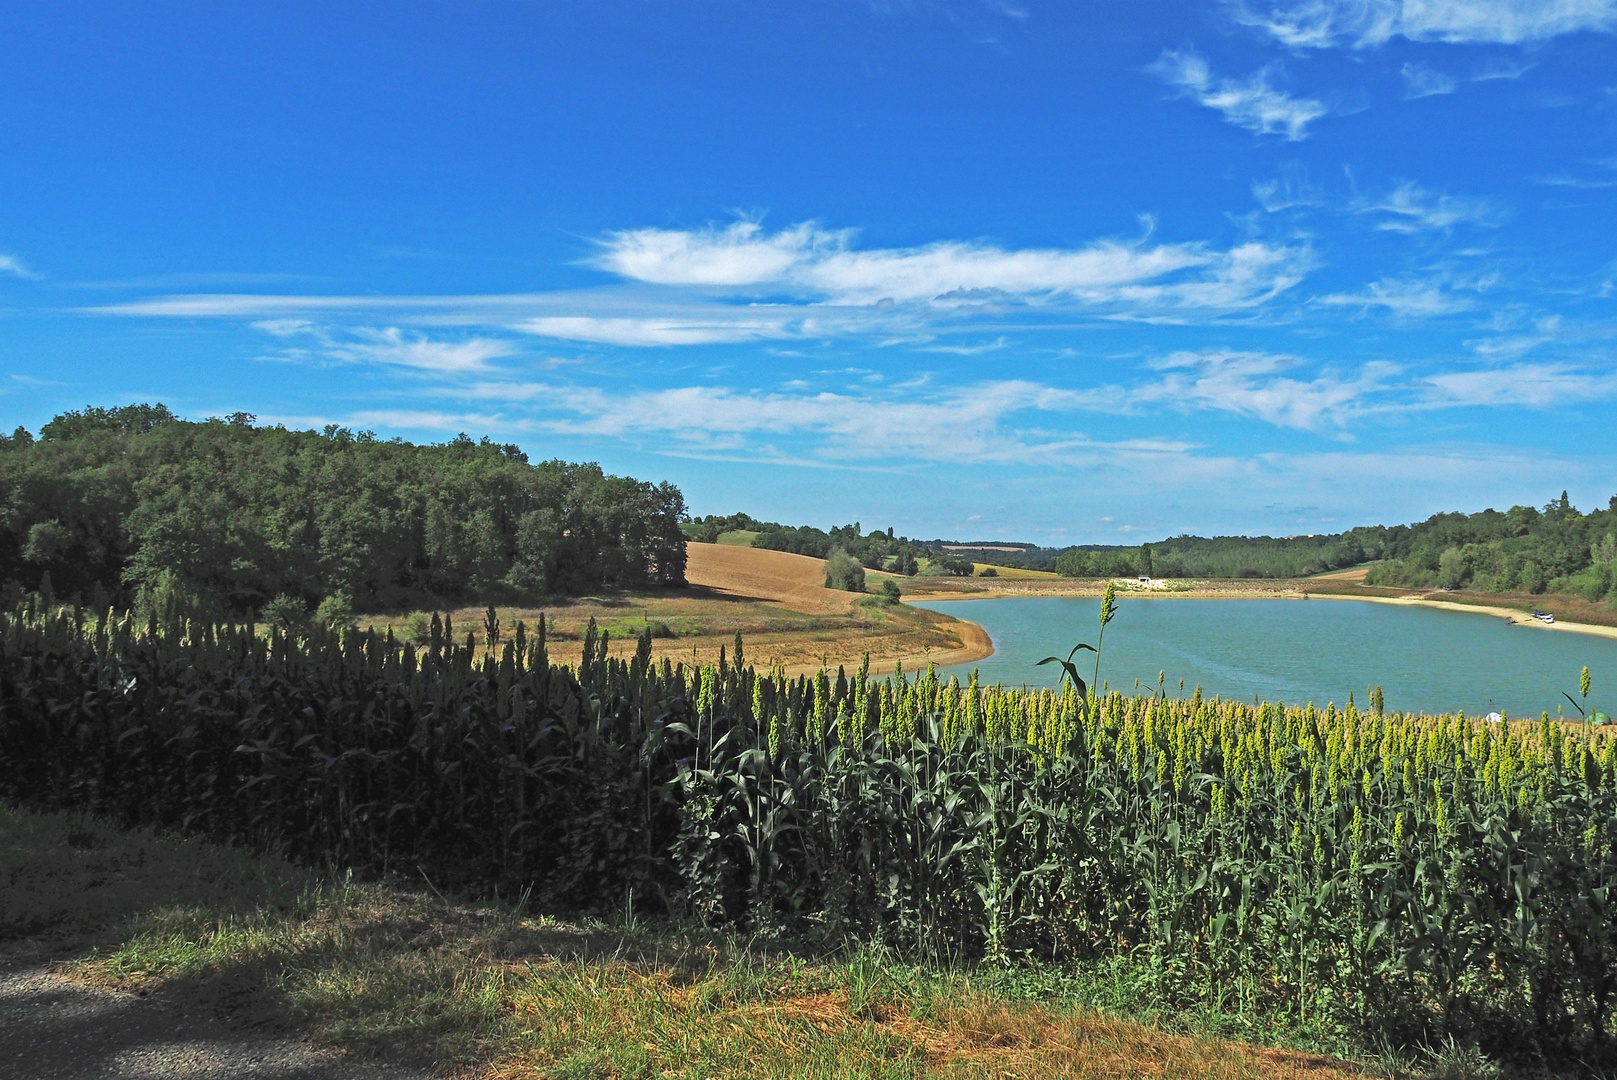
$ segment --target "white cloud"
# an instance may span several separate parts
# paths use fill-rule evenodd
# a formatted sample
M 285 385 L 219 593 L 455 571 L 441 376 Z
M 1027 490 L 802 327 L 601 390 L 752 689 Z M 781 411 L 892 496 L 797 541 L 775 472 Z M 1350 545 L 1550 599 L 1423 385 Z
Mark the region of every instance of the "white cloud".
M 359 340 L 344 346 L 333 347 L 328 352 L 335 357 L 409 367 L 446 374 L 465 374 L 485 371 L 490 360 L 509 355 L 516 350 L 509 342 L 481 337 L 473 337 L 457 341 L 434 340 L 391 327 L 385 329 L 356 331 Z
M 657 284 L 739 286 L 786 281 L 790 273 L 820 253 L 833 253 L 845 249 L 852 236 L 848 230 L 830 231 L 809 221 L 768 235 L 756 221 L 739 221 L 722 230 L 685 231 L 654 229 L 627 230 L 610 233 L 595 264 L 624 277 Z
M 482 428 L 531 430 L 577 437 L 629 438 L 655 436 L 671 452 L 704 455 L 743 455 L 785 463 L 896 462 L 1092 464 L 1110 455 L 1158 455 L 1184 452 L 1189 444 L 1156 438 L 1099 442 L 1079 434 L 1016 424 L 1017 416 L 1080 408 L 1082 396 L 1028 381 L 1001 380 L 900 397 L 881 391 L 761 391 L 709 386 L 689 386 L 626 393 L 572 385 L 493 382 L 474 384 L 460 392 L 474 399 L 500 406 L 534 406 L 544 412 L 524 420 L 477 415 Z M 471 415 L 429 412 L 360 414 L 356 422 L 455 430 L 465 426 Z M 789 453 L 774 445 L 777 439 L 809 440 L 809 452 L 796 445 Z
M 882 301 L 935 303 L 946 306 L 1060 296 L 1095 297 L 1123 285 L 1157 279 L 1169 273 L 1216 263 L 1217 255 L 1191 244 L 1144 246 L 1103 240 L 1077 249 L 1005 249 L 988 244 L 946 241 L 915 248 L 855 250 L 850 230 L 829 231 L 807 222 L 769 235 L 753 222 L 739 222 L 726 228 L 689 231 L 647 229 L 610 233 L 595 264 L 620 275 L 649 283 L 684 286 L 771 287 L 851 305 L 872 305 Z
M 437 340 L 395 327 L 375 328 L 327 328 L 297 318 L 255 321 L 254 327 L 279 338 L 290 339 L 305 336 L 310 340 L 309 346 L 288 348 L 281 355 L 284 359 L 305 360 L 309 359 L 350 363 L 372 363 L 404 367 L 445 375 L 461 375 L 482 373 L 488 370 L 488 362 L 515 352 L 513 345 L 503 340 L 475 336 L 457 340 Z
M 1321 200 L 1308 183 L 1306 175 L 1294 170 L 1272 180 L 1255 182 L 1251 186 L 1253 196 L 1266 212 L 1275 213 L 1297 207 L 1320 205 Z
M 1617 372 L 1592 373 L 1561 364 L 1518 364 L 1504 367 L 1450 372 L 1429 376 L 1422 382 L 1432 390 L 1432 403 L 1445 406 L 1480 406 L 1544 408 L 1580 402 L 1610 400 L 1617 396 Z
M 631 281 L 611 288 L 530 294 L 387 296 L 224 294 L 169 295 L 82 309 L 87 314 L 128 317 L 243 319 L 281 337 L 302 332 L 306 324 L 350 317 L 427 325 L 495 328 L 566 340 L 628 346 L 693 345 L 877 335 L 884 342 L 932 341 L 938 321 L 956 323 L 1037 305 L 1078 306 L 1106 316 L 1140 318 L 1195 309 L 1232 310 L 1260 305 L 1302 280 L 1315 260 L 1305 242 L 1277 245 L 1254 240 L 1223 250 L 1204 243 L 1101 240 L 1070 248 L 1007 248 L 984 242 L 944 241 L 913 248 L 858 249 L 851 233 L 807 223 L 770 233 L 749 221 L 727 227 L 692 230 L 643 229 L 607 234 L 592 262 Z
M 824 305 L 880 312 L 886 307 L 918 304 L 962 313 L 1008 305 L 1065 301 L 1095 306 L 1231 308 L 1258 304 L 1297 283 L 1313 263 L 1308 249 L 1250 242 L 1222 252 L 1194 243 L 1148 245 L 1107 240 L 1076 248 L 1008 249 L 980 242 L 945 241 L 915 248 L 855 249 L 851 231 L 828 231 L 807 223 L 769 234 L 750 221 L 723 228 L 688 231 L 648 229 L 608 234 L 595 265 L 634 279 L 666 286 L 782 293 Z M 757 305 L 723 316 L 713 333 L 735 341 L 788 333 L 785 323 L 759 319 Z M 791 333 L 828 333 L 827 320 L 870 319 L 821 307 L 813 309 L 813 321 Z
M 1261 28 L 1285 44 L 1298 48 L 1375 47 L 1399 36 L 1419 42 L 1526 44 L 1581 31 L 1610 32 L 1617 28 L 1617 0 L 1284 0 L 1256 3 L 1237 2 L 1235 17 L 1242 23 Z
M 1408 62 L 1403 65 L 1401 72 L 1406 84 L 1405 99 L 1415 99 L 1430 96 L 1451 94 L 1455 92 L 1457 84 L 1453 77 L 1417 62 Z
M 1384 309 L 1396 316 L 1404 318 L 1431 317 L 1450 314 L 1466 310 L 1473 306 L 1471 302 L 1432 282 L 1395 279 L 1383 279 L 1370 284 L 1364 292 L 1352 294 L 1333 294 L 1317 297 L 1319 303 L 1334 306 Z
M 312 323 L 307 320 L 291 318 L 257 320 L 251 324 L 255 328 L 278 337 L 288 337 L 309 332 L 314 328 Z
M 0 275 L 8 275 L 28 279 L 38 277 L 18 257 L 0 252 Z
M 1148 70 L 1205 106 L 1219 111 L 1232 123 L 1261 134 L 1284 134 L 1291 142 L 1304 139 L 1308 124 L 1326 115 L 1329 110 L 1318 100 L 1293 97 L 1269 85 L 1267 69 L 1261 69 L 1244 80 L 1214 77 L 1206 60 L 1192 49 L 1166 51 Z
M 1396 365 L 1380 362 L 1365 365 L 1354 377 L 1345 379 L 1327 372 L 1310 379 L 1297 378 L 1285 373 L 1301 364 L 1295 357 L 1256 352 L 1211 349 L 1173 354 L 1152 365 L 1170 373 L 1159 381 L 1129 391 L 1131 399 L 1142 402 L 1160 402 L 1184 408 L 1211 409 L 1259 419 L 1278 426 L 1314 429 L 1329 421 L 1341 425 L 1360 409 L 1367 396 L 1389 389 L 1389 378 L 1399 371 Z
M 629 346 L 685 345 L 734 343 L 791 336 L 793 332 L 785 318 L 771 320 L 739 318 L 733 320 L 695 317 L 632 317 L 544 316 L 517 322 L 513 328 L 534 335 L 567 340 Z
M 1472 81 L 1477 82 L 1504 80 L 1512 81 L 1520 78 L 1536 65 L 1532 63 L 1513 61 L 1501 58 L 1495 58 L 1476 71 L 1471 77 Z
M 1248 417 L 1281 427 L 1316 430 L 1330 426 L 1344 429 L 1375 414 L 1396 414 L 1475 406 L 1546 408 L 1617 397 L 1617 373 L 1584 371 L 1564 364 L 1524 364 L 1446 372 L 1419 378 L 1404 378 L 1404 366 L 1386 361 L 1370 362 L 1349 373 L 1326 370 L 1309 377 L 1298 373 L 1306 364 L 1301 358 L 1253 351 L 1208 349 L 1178 352 L 1150 363 L 1163 377 L 1128 387 L 1112 387 L 1076 395 L 1085 407 L 1114 412 L 1139 413 L 1144 406 L 1165 406 L 1179 411 L 1210 410 Z
M 1388 195 L 1378 199 L 1361 199 L 1352 207 L 1356 212 L 1386 215 L 1377 225 L 1378 229 L 1407 233 L 1426 231 L 1451 231 L 1457 224 L 1497 225 L 1502 217 L 1500 210 L 1485 200 L 1430 193 L 1416 183 L 1406 181 Z

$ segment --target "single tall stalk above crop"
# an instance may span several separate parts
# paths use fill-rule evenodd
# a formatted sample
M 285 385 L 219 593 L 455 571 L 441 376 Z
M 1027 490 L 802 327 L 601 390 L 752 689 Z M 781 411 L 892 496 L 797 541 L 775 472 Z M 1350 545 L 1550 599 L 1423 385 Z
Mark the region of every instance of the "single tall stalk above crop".
M 1103 594 L 1100 614 L 1101 632 L 1095 647 L 1082 642 L 1074 645 L 1065 659 L 1055 656 L 1049 656 L 1039 661 L 1036 666 L 1041 666 L 1048 663 L 1058 663 L 1064 669 L 1066 678 L 1071 681 L 1081 703 L 1087 700 L 1088 692 L 1098 679 L 1100 659 L 1100 645 L 1103 641 L 1105 627 L 1115 615 L 1115 583 L 1109 582 Z M 1072 659 L 1080 649 L 1095 653 L 1095 665 L 1092 679 L 1088 688 L 1077 672 Z M 1080 703 L 1080 709 L 1086 707 Z
M 1115 601 L 1116 590 L 1114 581 L 1108 581 L 1102 596 L 1099 618 L 1101 628 L 1095 650 L 1095 665 L 1091 686 L 1097 685 L 1099 681 L 1098 676 L 1101 656 L 1100 649 L 1103 643 L 1105 626 L 1112 620 L 1116 612 Z

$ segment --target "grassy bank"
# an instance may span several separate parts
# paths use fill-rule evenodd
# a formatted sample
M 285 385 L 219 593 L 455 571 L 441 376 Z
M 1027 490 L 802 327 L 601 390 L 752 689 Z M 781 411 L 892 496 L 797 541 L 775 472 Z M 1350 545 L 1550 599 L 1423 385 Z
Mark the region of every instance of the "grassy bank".
M 1361 1070 L 1308 1050 L 1260 1049 L 1227 1036 L 1328 1045 L 1330 1033 L 1276 1030 L 1216 1015 L 1154 1015 L 1148 986 L 1123 971 L 929 969 L 887 962 L 875 951 L 828 955 L 780 941 L 750 940 L 622 917 L 584 922 L 557 919 L 511 904 L 450 902 L 423 885 L 332 881 L 279 861 L 209 844 L 163 838 L 64 815 L 41 815 L 0 808 L 0 951 L 50 955 L 76 983 L 140 993 L 225 1015 L 241 1025 L 305 1027 L 324 1046 L 471 1077 L 995 1077 L 1324 1078 L 1359 1074 Z

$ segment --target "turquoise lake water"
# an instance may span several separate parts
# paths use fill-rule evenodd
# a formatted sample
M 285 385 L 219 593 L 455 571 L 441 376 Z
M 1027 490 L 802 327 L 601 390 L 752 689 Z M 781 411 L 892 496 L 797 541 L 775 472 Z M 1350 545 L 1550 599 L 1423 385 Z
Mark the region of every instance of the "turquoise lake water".
M 1483 714 L 1496 709 L 1521 718 L 1558 710 L 1577 716 L 1560 692 L 1578 697 L 1578 672 L 1587 664 L 1594 684 L 1588 705 L 1617 716 L 1617 639 L 1507 624 L 1502 618 L 1480 614 L 1349 601 L 1240 599 L 1218 600 L 1119 597 L 1117 614 L 1106 630 L 1100 677 L 1114 689 L 1132 691 L 1135 679 L 1155 689 L 1159 671 L 1165 672 L 1169 694 L 1177 694 L 1181 678 L 1187 695 L 1199 684 L 1208 697 L 1345 705 L 1349 691 L 1364 706 L 1367 686 L 1382 685 L 1388 710 Z M 976 667 L 985 683 L 1055 685 L 1059 678 L 1057 665 L 1034 666 L 1044 655 L 1065 654 L 1074 642 L 1096 643 L 1099 598 L 1029 597 L 916 603 L 924 607 L 980 624 L 992 638 L 996 652 L 986 660 L 943 670 L 965 677 Z M 1094 655 L 1080 652 L 1080 672 L 1088 679 Z

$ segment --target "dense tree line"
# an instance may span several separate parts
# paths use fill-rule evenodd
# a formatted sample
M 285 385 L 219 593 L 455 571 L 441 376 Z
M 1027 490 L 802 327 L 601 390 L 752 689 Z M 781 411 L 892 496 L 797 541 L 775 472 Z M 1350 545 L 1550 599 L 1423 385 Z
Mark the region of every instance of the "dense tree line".
M 0 581 L 25 588 L 129 600 L 155 590 L 178 591 L 205 608 L 239 612 L 260 608 L 280 597 L 297 605 L 340 595 L 361 607 L 388 607 L 436 598 L 532 597 L 604 586 L 678 585 L 684 583 L 683 497 L 676 487 L 605 474 L 597 464 L 531 463 L 518 447 L 460 437 L 441 445 L 416 445 L 330 425 L 321 433 L 258 425 L 247 413 L 198 423 L 181 420 L 160 404 L 67 412 L 43 426 L 37 438 L 23 428 L 0 440 Z
M 921 570 L 925 558 L 935 572 L 969 576 L 972 565 L 910 538 L 895 536 L 894 529 L 864 531 L 859 521 L 825 531 L 811 526 L 792 526 L 756 520 L 743 512 L 726 516 L 708 515 L 689 523 L 685 532 L 692 539 L 713 544 L 724 533 L 741 531 L 757 533 L 750 545 L 756 548 L 781 551 L 827 560 L 834 550 L 841 550 L 867 568 L 913 576 Z
M 1522 505 L 1503 512 L 1489 509 L 1474 514 L 1444 513 L 1411 525 L 1359 527 L 1337 534 L 1284 537 L 1175 537 L 1137 547 L 1071 548 L 1057 554 L 1053 569 L 1067 577 L 1154 575 L 1158 577 L 1236 578 L 1295 578 L 1380 561 L 1368 577 L 1369 583 L 1418 588 L 1450 587 L 1499 592 L 1559 592 L 1580 594 L 1591 600 L 1617 595 L 1617 496 L 1606 509 L 1584 514 L 1571 505 L 1565 492 L 1541 509 Z M 1024 564 L 1034 562 L 1042 550 L 1012 557 Z M 1000 562 L 991 552 L 979 558 Z
M 972 560 L 994 566 L 1053 571 L 1067 577 L 1115 577 L 1142 574 L 1165 578 L 1296 578 L 1377 562 L 1369 583 L 1418 588 L 1465 588 L 1498 592 L 1571 592 L 1593 600 L 1617 596 L 1617 495 L 1606 509 L 1581 514 L 1564 493 L 1541 508 L 1520 505 L 1503 512 L 1489 509 L 1474 514 L 1442 513 L 1416 524 L 1358 527 L 1339 533 L 1290 536 L 1178 536 L 1137 546 L 1089 545 L 1060 548 L 1001 543 L 976 548 L 956 541 L 895 538 L 891 530 L 865 533 L 858 522 L 828 531 L 760 522 L 744 514 L 704 518 L 694 526 L 700 538 L 716 539 L 721 533 L 738 529 L 757 532 L 753 546 L 825 558 L 838 547 L 868 567 L 911 573 L 923 562 L 930 573 L 971 575 Z
M 1577 593 L 1592 601 L 1617 596 L 1617 495 L 1605 509 L 1583 514 L 1570 504 L 1565 492 L 1540 509 L 1520 505 L 1503 512 L 1490 509 L 1474 514 L 1440 514 L 1414 527 L 1406 550 L 1371 571 L 1370 582 L 1405 586 L 1467 588 L 1494 592 Z

